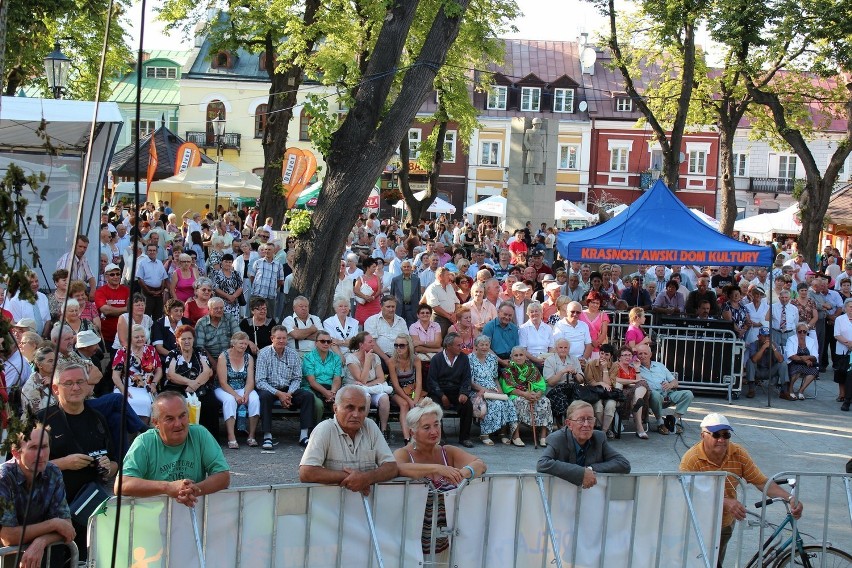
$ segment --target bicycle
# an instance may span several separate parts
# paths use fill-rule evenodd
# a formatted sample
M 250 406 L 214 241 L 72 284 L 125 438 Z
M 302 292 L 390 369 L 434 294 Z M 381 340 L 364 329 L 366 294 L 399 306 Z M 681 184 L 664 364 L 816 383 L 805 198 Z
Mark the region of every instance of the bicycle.
M 805 545 L 801 535 L 811 536 L 798 530 L 787 499 L 776 497 L 755 503 L 755 508 L 760 508 L 778 502 L 784 503 L 787 514 L 782 523 L 777 525 L 761 520 L 748 522 L 750 526 L 759 526 L 764 522 L 764 526 L 774 527 L 774 533 L 764 541 L 760 550 L 754 554 L 747 564 L 745 568 L 756 568 L 760 566 L 776 568 L 791 566 L 801 566 L 807 568 L 821 568 L 852 567 L 852 556 L 844 551 L 834 547 L 827 543 L 825 547 L 821 545 Z M 788 485 L 795 490 L 796 480 L 791 478 L 786 480 L 774 480 L 779 485 Z M 748 515 L 761 519 L 760 515 L 748 510 Z M 785 529 L 793 533 L 785 538 L 782 534 Z M 761 549 L 763 553 L 763 563 L 760 564 Z M 792 548 L 795 538 L 795 549 Z

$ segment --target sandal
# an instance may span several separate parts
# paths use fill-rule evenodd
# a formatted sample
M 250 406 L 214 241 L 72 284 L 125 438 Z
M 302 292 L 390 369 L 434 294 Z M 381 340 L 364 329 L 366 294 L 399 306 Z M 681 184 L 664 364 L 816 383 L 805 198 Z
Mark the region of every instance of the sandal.
M 228 449 L 237 450 L 239 449 L 239 444 L 237 440 L 229 440 L 227 444 Z
M 845 398 L 840 396 L 839 395 L 836 399 L 836 402 L 844 402 Z
M 609 440 L 614 440 L 615 438 L 615 434 L 610 430 L 609 429 L 606 433 L 606 438 Z
M 248 438 L 246 442 L 249 447 L 256 447 L 259 445 L 258 444 L 255 438 Z
M 487 436 L 481 436 L 480 438 L 482 443 L 487 446 L 494 446 L 494 442 Z
M 683 434 L 684 430 L 682 424 L 678 423 L 675 427 L 675 433 L 678 434 Z
M 514 446 L 519 447 L 524 447 L 525 443 L 519 438 L 514 438 L 511 442 Z
M 670 433 L 669 429 L 664 425 L 660 424 L 657 428 L 657 432 L 660 434 L 665 435 L 669 435 Z
M 547 447 L 546 437 L 541 437 L 539 440 L 539 446 L 542 447 Z
M 645 440 L 648 440 L 649 438 L 646 432 L 640 432 L 642 433 L 637 432 L 636 435 L 637 438 Z
M 512 442 L 510 438 L 506 437 L 502 437 L 501 440 L 502 443 L 506 445 L 510 445 Z

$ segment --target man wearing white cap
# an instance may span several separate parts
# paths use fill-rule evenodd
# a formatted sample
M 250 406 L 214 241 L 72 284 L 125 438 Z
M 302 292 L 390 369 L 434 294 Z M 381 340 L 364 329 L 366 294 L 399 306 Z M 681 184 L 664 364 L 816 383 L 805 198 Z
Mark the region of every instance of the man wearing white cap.
M 701 421 L 701 439 L 683 455 L 679 470 L 691 472 L 724 471 L 738 476 L 762 491 L 769 484 L 766 492 L 769 497 L 780 498 L 790 501 L 791 512 L 797 520 L 801 515 L 803 507 L 801 501 L 794 501 L 790 494 L 764 475 L 754 463 L 747 451 L 739 445 L 730 441 L 733 429 L 725 415 L 718 413 L 710 413 Z M 737 480 L 729 476 L 726 481 L 720 547 L 717 566 L 721 568 L 724 560 L 727 544 L 733 533 L 734 520 L 744 520 L 746 516 L 746 508 L 737 498 Z
M 113 344 L 117 328 L 118 319 L 121 314 L 126 312 L 130 294 L 130 289 L 120 283 L 121 271 L 118 265 L 110 263 L 105 267 L 104 272 L 106 279 L 106 284 L 95 291 L 95 303 L 102 316 L 101 332 L 105 341 L 108 346 Z
M 500 305 L 507 305 L 513 307 L 514 316 L 513 321 L 516 325 L 520 326 L 526 322 L 528 317 L 526 311 L 531 300 L 527 297 L 527 293 L 531 290 L 529 286 L 522 282 L 516 282 L 511 285 L 512 299 L 504 302 Z

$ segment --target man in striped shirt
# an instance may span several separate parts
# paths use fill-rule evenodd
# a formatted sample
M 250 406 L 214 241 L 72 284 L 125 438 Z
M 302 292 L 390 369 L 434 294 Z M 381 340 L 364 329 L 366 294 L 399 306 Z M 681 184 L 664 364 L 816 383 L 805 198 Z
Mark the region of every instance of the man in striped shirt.
M 727 418 L 719 413 L 712 413 L 705 416 L 700 425 L 701 431 L 701 440 L 685 453 L 680 464 L 680 470 L 691 472 L 724 471 L 737 475 L 762 491 L 768 482 L 767 496 L 786 499 L 791 502 L 791 511 L 795 518 L 800 518 L 803 507 L 801 501 L 794 501 L 789 493 L 767 478 L 754 463 L 746 450 L 737 444 L 730 441 L 733 430 Z M 718 568 L 722 567 L 728 542 L 733 534 L 734 521 L 746 519 L 746 508 L 737 498 L 737 481 L 730 475 L 726 481 L 719 554 L 717 564 Z

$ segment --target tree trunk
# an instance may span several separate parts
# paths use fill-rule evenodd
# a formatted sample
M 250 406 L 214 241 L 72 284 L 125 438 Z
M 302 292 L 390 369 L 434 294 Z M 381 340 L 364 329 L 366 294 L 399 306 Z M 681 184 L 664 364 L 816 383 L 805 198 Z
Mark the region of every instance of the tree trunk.
M 289 125 L 293 117 L 293 108 L 296 104 L 298 91 L 302 81 L 304 70 L 302 66 L 292 63 L 280 72 L 276 59 L 271 55 L 275 53 L 275 45 L 279 38 L 269 31 L 264 39 L 268 62 L 267 67 L 271 82 L 270 93 L 267 108 L 267 119 L 262 141 L 265 164 L 259 203 L 259 218 L 273 217 L 273 228 L 280 228 L 286 211 L 286 200 L 282 193 L 282 160 L 287 147 Z M 319 0 L 305 0 L 304 17 L 305 26 L 309 27 L 314 21 L 321 4 Z M 305 45 L 305 53 L 311 52 L 315 42 L 309 39 Z
M 312 312 L 323 317 L 331 311 L 332 296 L 337 283 L 338 265 L 348 235 L 375 181 L 409 127 L 425 97 L 433 87 L 434 79 L 458 33 L 460 22 L 470 0 L 458 0 L 453 5 L 452 17 L 448 15 L 443 7 L 438 10 L 417 59 L 406 71 L 394 100 L 388 105 L 395 72 L 419 3 L 412 0 L 395 2 L 389 9 L 366 68 L 365 77 L 375 78 L 361 84 L 349 113 L 338 131 L 334 134 L 328 156 L 325 183 L 312 218 L 312 225 L 308 235 L 297 241 L 294 286 L 310 300 Z
M 729 236 L 733 235 L 733 229 L 737 214 L 734 173 L 734 161 L 733 146 L 736 127 L 732 128 L 730 124 L 719 124 L 720 144 L 721 184 L 720 191 L 722 204 L 719 231 L 724 234 Z

